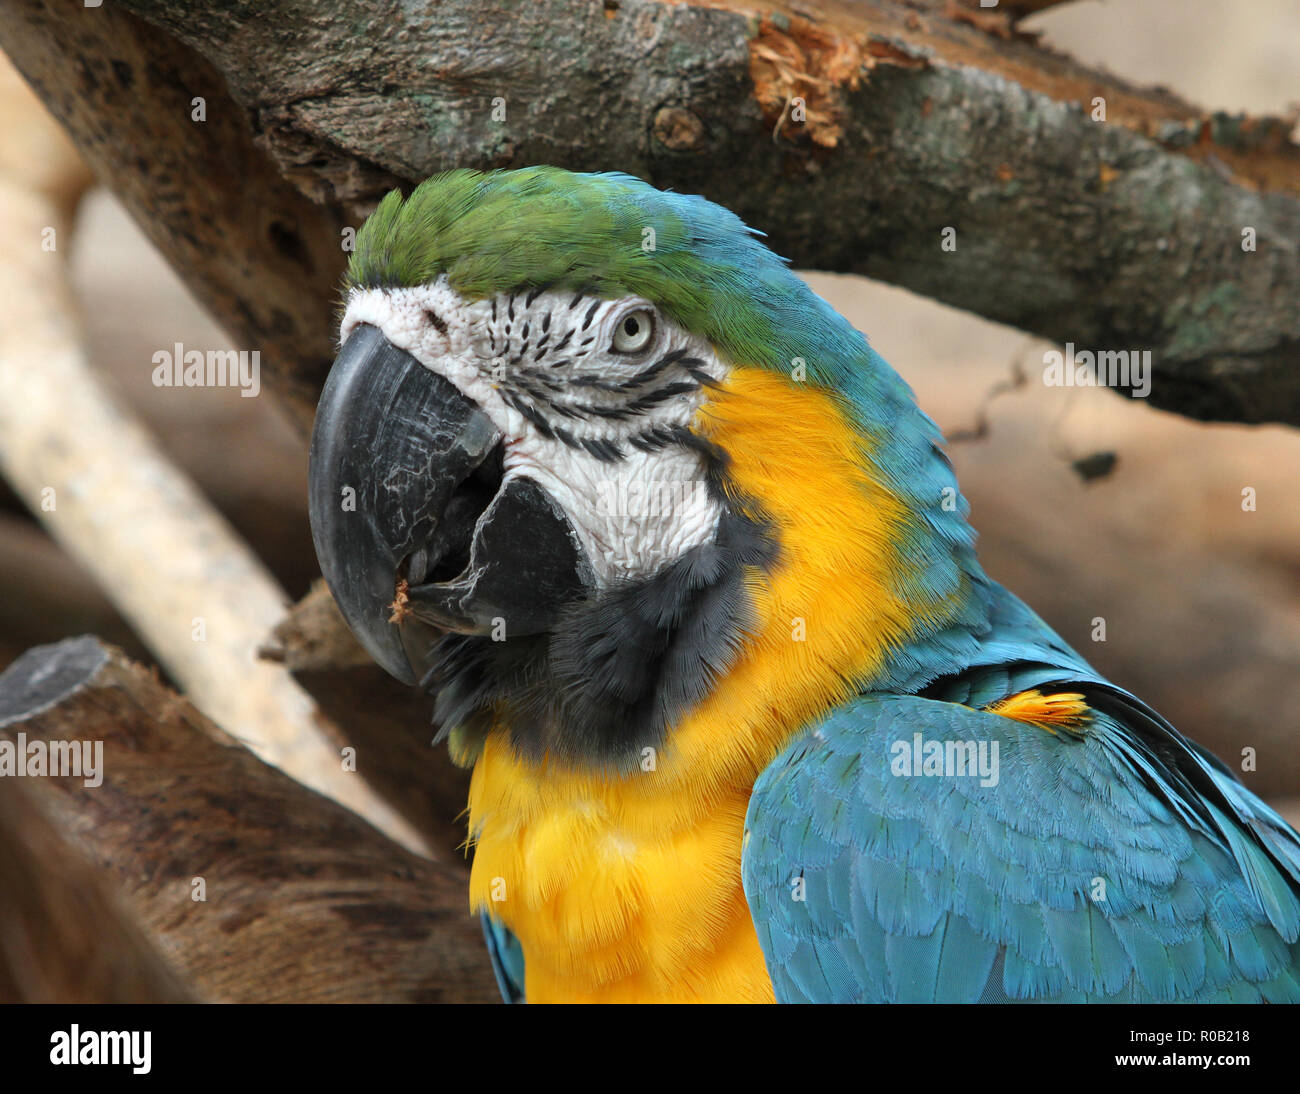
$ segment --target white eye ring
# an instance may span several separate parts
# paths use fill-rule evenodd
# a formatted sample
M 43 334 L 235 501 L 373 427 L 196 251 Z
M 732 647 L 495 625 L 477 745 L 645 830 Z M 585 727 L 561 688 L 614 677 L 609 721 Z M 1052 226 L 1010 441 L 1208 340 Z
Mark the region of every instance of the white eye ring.
M 617 352 L 630 354 L 643 351 L 650 343 L 654 335 L 654 316 L 651 310 L 642 308 L 629 312 L 620 319 L 612 337 L 612 349 Z

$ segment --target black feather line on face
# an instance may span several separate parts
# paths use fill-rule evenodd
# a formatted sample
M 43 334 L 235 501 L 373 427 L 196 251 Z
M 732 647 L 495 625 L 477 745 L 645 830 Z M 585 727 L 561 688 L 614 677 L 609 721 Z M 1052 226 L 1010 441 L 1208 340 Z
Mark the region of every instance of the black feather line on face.
M 548 397 L 539 387 L 534 385 L 525 371 L 516 376 L 514 380 L 515 385 L 526 394 L 535 400 L 540 401 L 547 401 Z
M 580 442 L 583 448 L 595 458 L 603 462 L 616 462 L 623 458 L 623 452 L 619 445 L 615 442 L 601 438 L 581 438 Z
M 622 382 L 612 382 L 593 375 L 587 374 L 570 378 L 568 382 L 571 386 L 590 389 L 613 394 L 622 394 L 623 390 Z
M 496 721 L 509 727 L 512 744 L 521 754 L 535 760 L 548 753 L 567 762 L 628 773 L 637 769 L 645 748 L 661 749 L 669 731 L 726 674 L 755 620 L 745 581 L 751 568 L 770 570 L 778 555 L 772 529 L 765 520 L 726 508 L 713 542 L 694 548 L 653 577 L 608 589 L 568 609 L 550 633 L 494 642 L 488 637 L 451 635 L 441 639 L 426 687 L 438 693 L 434 718 L 445 727 L 458 726 L 471 738 L 485 734 Z
M 552 394 L 563 394 L 566 390 L 564 385 L 552 378 L 544 375 L 535 370 L 525 370 L 523 375 L 537 383 L 541 384 L 546 390 Z
M 548 438 L 553 438 L 554 434 L 550 425 L 546 420 L 535 408 L 524 401 L 511 392 L 505 392 L 502 399 L 512 406 L 534 425 L 542 435 Z
M 658 405 L 678 395 L 697 391 L 699 387 L 698 383 L 685 381 L 676 381 L 656 390 L 636 398 L 625 404 L 625 408 L 632 413 L 641 413 Z
M 626 387 L 630 389 L 640 386 L 651 381 L 666 369 L 686 358 L 687 350 L 682 347 L 667 354 L 659 360 L 623 382 Z M 694 358 L 687 359 L 696 364 L 703 364 Z

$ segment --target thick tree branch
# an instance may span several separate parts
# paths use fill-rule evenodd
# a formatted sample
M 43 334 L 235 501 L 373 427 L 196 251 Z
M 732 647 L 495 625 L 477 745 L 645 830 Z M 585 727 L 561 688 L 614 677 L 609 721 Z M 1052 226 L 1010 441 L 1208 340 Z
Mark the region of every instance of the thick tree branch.
M 121 897 L 172 963 L 205 999 L 232 1001 L 492 1001 L 497 995 L 477 922 L 468 913 L 464 867 L 437 863 L 410 854 L 352 813 L 267 766 L 143 670 L 91 637 L 31 649 L 0 675 L 0 741 L 50 742 L 103 743 L 97 783 L 77 775 L 25 778 L 23 783 L 48 816 L 110 874 Z
M 45 6 L 37 0 L 4 0 L 0 40 L 149 232 L 236 336 L 262 349 L 281 371 L 275 382 L 306 412 L 329 356 L 329 299 L 342 263 L 338 230 L 362 217 L 386 188 L 450 167 L 555 163 L 581 169 L 622 169 L 723 202 L 769 234 L 774 246 L 802 267 L 865 273 L 1081 349 L 1151 349 L 1156 369 L 1152 402 L 1195 417 L 1300 423 L 1300 199 L 1300 154 L 1282 122 L 1207 116 L 1165 92 L 1143 90 L 1049 52 L 947 0 L 804 0 L 794 15 L 777 4 L 570 0 L 484 4 L 468 0 L 415 8 L 388 0 L 339 0 L 325 8 L 305 0 L 226 5 L 121 0 L 147 24 L 119 10 Z M 192 96 L 207 97 L 207 122 L 189 121 Z M 941 250 L 942 229 L 956 228 L 956 251 Z M 1094 99 L 1105 98 L 1107 122 L 1093 121 Z M 1258 250 L 1242 251 L 1243 230 L 1254 230 Z
M 17 779 L 7 778 L 0 782 L 0 1002 L 93 1003 L 189 1002 L 191 993 L 112 895 L 102 875 L 61 838 Z

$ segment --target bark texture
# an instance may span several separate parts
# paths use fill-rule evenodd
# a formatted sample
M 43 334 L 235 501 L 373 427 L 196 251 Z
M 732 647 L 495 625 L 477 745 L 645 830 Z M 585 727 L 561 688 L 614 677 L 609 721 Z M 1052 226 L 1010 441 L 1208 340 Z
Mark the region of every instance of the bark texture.
M 991 10 L 944 0 L 805 0 L 796 6 L 637 0 L 453 0 L 430 6 L 375 0 L 179 3 L 175 0 L 128 0 L 98 9 L 1 0 L 0 42 L 71 131 L 97 173 L 111 185 L 234 336 L 265 354 L 271 382 L 295 404 L 304 423 L 331 357 L 331 307 L 345 256 L 340 243 L 387 189 L 453 166 L 520 166 L 544 161 L 582 170 L 620 169 L 722 202 L 769 235 L 772 245 L 801 267 L 867 274 L 1063 343 L 1095 350 L 1151 350 L 1155 367 L 1152 403 L 1201 419 L 1300 422 L 1300 154 L 1284 121 L 1206 113 L 1163 91 L 1136 87 L 1041 48 L 1014 21 L 1042 4 L 1018 3 Z M 191 121 L 194 96 L 205 98 L 206 121 Z M 956 250 L 942 249 L 943 229 L 955 229 Z
M 100 786 L 76 775 L 23 779 L 23 787 L 58 831 L 105 873 L 127 914 L 146 934 L 129 953 L 156 947 L 198 996 L 213 1001 L 487 1002 L 498 998 L 478 923 L 468 913 L 463 861 L 431 861 L 408 852 L 352 813 L 263 763 L 121 653 L 88 636 L 30 650 L 0 675 L 0 740 L 31 742 L 103 742 Z M 131 991 L 185 994 L 160 972 L 145 966 Z M 99 891 L 92 886 L 87 897 L 64 911 L 65 918 L 85 912 L 79 930 L 93 936 L 93 909 Z M 0 784 L 0 823 L 13 811 L 13 777 Z M 13 933 L 14 916 L 0 906 L 0 924 Z M 58 871 L 42 869 L 46 887 L 59 883 Z M 0 873 L 10 872 L 11 851 L 0 859 Z M 53 929 L 37 942 L 59 945 Z
M 105 885 L 104 877 L 57 833 L 31 796 L 9 778 L 0 795 L 0 1003 L 99 1003 L 184 1002 L 193 999 L 189 990 Z

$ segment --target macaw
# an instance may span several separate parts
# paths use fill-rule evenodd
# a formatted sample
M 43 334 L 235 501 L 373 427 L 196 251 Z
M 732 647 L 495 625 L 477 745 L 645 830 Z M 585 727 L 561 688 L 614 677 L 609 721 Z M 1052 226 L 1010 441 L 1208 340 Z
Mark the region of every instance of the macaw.
M 454 757 L 472 769 L 468 806 L 471 908 L 478 912 L 507 1001 L 1295 1001 L 1300 998 L 1300 836 L 1216 760 L 1134 695 L 1104 678 L 1023 603 L 980 570 L 967 511 L 937 428 L 886 361 L 731 212 L 700 197 L 660 191 L 628 175 L 535 169 L 448 172 L 383 200 L 359 232 L 348 269 L 338 355 L 322 391 L 311 447 L 310 518 L 322 571 L 350 629 L 388 673 L 427 690 Z

